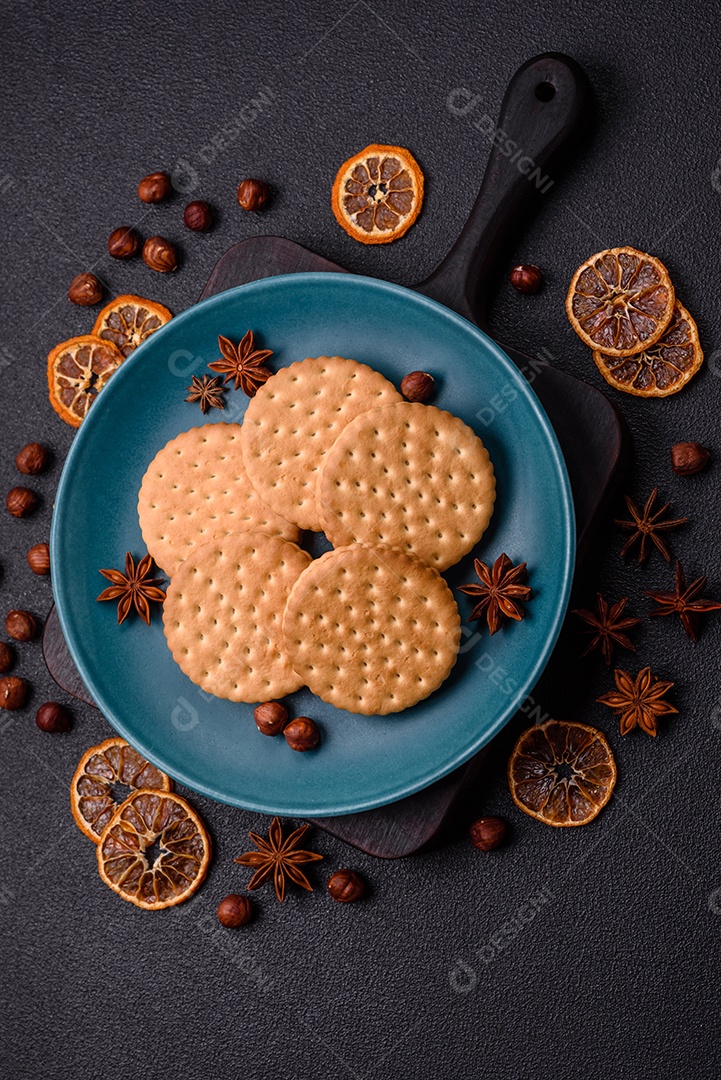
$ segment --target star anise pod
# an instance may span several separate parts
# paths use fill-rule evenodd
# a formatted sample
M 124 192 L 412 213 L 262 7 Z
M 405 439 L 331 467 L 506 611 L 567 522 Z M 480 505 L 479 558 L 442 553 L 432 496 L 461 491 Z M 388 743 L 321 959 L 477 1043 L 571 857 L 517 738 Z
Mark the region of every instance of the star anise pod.
M 703 599 L 702 595 L 707 585 L 707 576 L 701 576 L 688 585 L 680 562 L 676 560 L 675 591 L 646 590 L 646 594 L 660 606 L 650 612 L 650 616 L 665 616 L 678 614 L 684 629 L 691 640 L 696 641 L 701 614 L 721 609 L 721 603 L 710 599 Z
M 653 543 L 667 562 L 670 561 L 670 553 L 661 532 L 673 529 L 688 522 L 688 518 L 661 520 L 669 507 L 668 503 L 657 509 L 655 505 L 658 495 L 658 489 L 654 488 L 646 502 L 642 511 L 630 496 L 624 496 L 627 507 L 632 519 L 628 521 L 615 519 L 615 524 L 632 533 L 620 551 L 621 557 L 625 556 L 635 544 L 639 544 L 638 563 L 644 563 L 650 551 L 649 540 Z
M 470 584 L 458 587 L 460 591 L 471 596 L 480 598 L 470 615 L 470 619 L 480 619 L 485 615 L 491 636 L 501 628 L 504 617 L 518 621 L 522 620 L 524 612 L 520 605 L 530 599 L 532 594 L 530 587 L 522 583 L 526 578 L 526 562 L 514 567 L 510 558 L 503 552 L 494 563 L 492 569 L 478 559 L 474 560 L 474 568 L 481 584 Z
M 585 621 L 591 629 L 589 633 L 593 634 L 591 640 L 580 656 L 586 656 L 599 647 L 606 665 L 610 665 L 615 644 L 633 652 L 637 650 L 624 631 L 629 630 L 642 622 L 640 618 L 629 616 L 623 617 L 623 613 L 628 602 L 628 598 L 623 598 L 612 605 L 598 592 L 595 612 L 585 609 L 577 609 L 572 612 Z
M 285 896 L 286 880 L 290 881 L 309 891 L 313 891 L 304 873 L 299 869 L 299 865 L 320 860 L 324 857 L 317 853 L 300 849 L 298 845 L 309 828 L 308 824 L 301 826 L 284 839 L 280 820 L 274 816 L 270 826 L 268 838 L 264 839 L 253 831 L 248 834 L 258 850 L 246 853 L 235 859 L 238 864 L 257 868 L 248 885 L 248 889 L 252 890 L 264 884 L 272 877 L 278 901 L 283 902 Z
M 651 736 L 657 735 L 657 721 L 660 716 L 679 712 L 676 708 L 662 698 L 674 684 L 669 681 L 657 680 L 653 678 L 649 667 L 644 667 L 635 678 L 620 669 L 613 671 L 618 692 L 610 692 L 596 700 L 620 712 L 620 734 L 625 735 L 637 726 Z
M 191 385 L 187 388 L 190 392 L 189 396 L 184 401 L 199 404 L 201 409 L 204 414 L 211 408 L 225 409 L 225 404 L 223 396 L 227 388 L 222 385 L 222 380 L 219 376 L 213 377 L 204 374 L 202 377 L 192 376 Z
M 126 552 L 125 574 L 116 569 L 100 569 L 100 573 L 113 583 L 97 597 L 97 601 L 118 600 L 118 624 L 122 623 L 134 608 L 146 624 L 150 625 L 151 615 L 150 602 L 162 602 L 166 595 L 164 590 L 158 587 L 161 579 L 150 578 L 152 559 L 150 555 L 143 556 L 136 568 L 132 553 Z
M 236 390 L 240 387 L 250 397 L 254 396 L 260 386 L 264 384 L 272 375 L 272 371 L 266 367 L 262 366 L 262 362 L 272 354 L 272 350 L 255 349 L 253 330 L 249 330 L 236 347 L 225 336 L 218 336 L 219 347 L 223 355 L 223 359 L 209 363 L 209 368 L 226 376 L 224 382 L 234 381 Z

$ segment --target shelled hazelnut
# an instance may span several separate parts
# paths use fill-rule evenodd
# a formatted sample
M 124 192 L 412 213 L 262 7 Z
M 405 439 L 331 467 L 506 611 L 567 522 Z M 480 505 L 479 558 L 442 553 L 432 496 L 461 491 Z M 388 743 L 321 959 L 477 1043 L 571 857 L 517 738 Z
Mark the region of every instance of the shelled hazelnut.
M 70 714 L 66 708 L 56 702 L 47 702 L 40 706 L 36 714 L 36 724 L 42 730 L 48 733 L 58 733 L 70 731 L 72 725 Z
M 415 402 L 426 403 L 432 399 L 435 393 L 435 381 L 432 375 L 428 373 L 420 371 L 415 371 L 406 375 L 401 382 L 400 387 L 401 394 L 410 402 Z
M 34 492 L 29 489 L 21 487 L 15 487 L 6 495 L 6 508 L 11 515 L 18 518 L 23 518 L 28 516 L 35 510 L 38 500 Z
M 710 458 L 710 451 L 700 444 L 695 442 L 680 442 L 671 447 L 670 455 L 673 470 L 677 475 L 684 476 L 696 474 L 704 469 Z
M 340 869 L 332 874 L 328 882 L 328 892 L 335 901 L 342 903 L 350 903 L 359 899 L 366 893 L 366 885 L 362 878 L 354 871 L 350 869 Z
M 28 688 L 26 683 L 23 679 L 13 676 L 9 676 L 0 679 L 0 708 L 10 711 L 12 711 L 22 708 L 26 700 Z
M 312 719 L 300 716 L 291 721 L 283 728 L 283 734 L 289 746 L 295 751 L 304 752 L 311 750 L 318 745 L 320 738 L 320 733 L 315 723 Z
M 254 711 L 254 720 L 260 732 L 268 736 L 276 736 L 282 732 L 289 719 L 288 709 L 278 701 L 269 701 L 259 704 Z
M 107 242 L 108 251 L 111 256 L 116 259 L 121 260 L 132 258 L 138 253 L 141 243 L 140 235 L 133 228 L 126 226 L 121 226 L 114 230 L 110 235 Z
M 168 273 L 176 270 L 178 265 L 178 257 L 175 247 L 166 239 L 160 236 L 154 236 L 146 240 L 143 249 L 142 256 L 144 261 L 149 268 L 160 273 Z
M 510 277 L 510 281 L 512 285 L 519 293 L 532 295 L 538 292 L 542 283 L 542 274 L 538 266 L 531 264 L 516 266 L 511 272 Z
M 187 205 L 184 210 L 183 219 L 185 226 L 194 231 L 206 232 L 213 226 L 213 215 L 212 210 L 208 203 L 202 200 L 195 200 Z
M 38 630 L 38 625 L 36 620 L 30 612 L 23 610 L 11 610 L 7 615 L 5 623 L 6 631 L 10 637 L 19 642 L 26 642 L 35 638 Z
M 229 894 L 218 904 L 217 915 L 219 921 L 224 927 L 233 928 L 246 924 L 252 916 L 252 903 L 248 897 L 238 894 Z
M 237 200 L 242 209 L 246 211 L 259 211 L 265 206 L 270 197 L 270 188 L 263 180 L 249 178 L 242 181 L 239 185 L 237 191 Z
M 26 475 L 38 475 L 45 471 L 47 467 L 49 459 L 49 454 L 46 448 L 40 444 L 35 442 L 31 442 L 22 448 L 16 457 L 16 466 L 19 472 Z
M 40 576 L 48 574 L 50 570 L 50 549 L 47 543 L 42 542 L 35 545 L 29 549 L 27 556 L 27 561 L 30 568 L 34 573 Z
M 91 273 L 80 273 L 72 280 L 68 289 L 68 299 L 74 304 L 80 306 L 91 306 L 97 304 L 103 297 L 103 286 L 97 277 Z
M 12 668 L 14 661 L 14 652 L 11 646 L 4 642 L 0 642 L 0 673 L 5 673 Z
M 472 824 L 469 831 L 472 843 L 477 850 L 484 851 L 490 851 L 500 846 L 505 838 L 506 825 L 502 818 L 495 817 L 479 818 Z
M 145 176 L 140 182 L 138 186 L 138 195 L 141 201 L 150 204 L 160 202 L 165 200 L 172 194 L 172 184 L 171 179 L 168 173 L 161 171 L 157 171 Z

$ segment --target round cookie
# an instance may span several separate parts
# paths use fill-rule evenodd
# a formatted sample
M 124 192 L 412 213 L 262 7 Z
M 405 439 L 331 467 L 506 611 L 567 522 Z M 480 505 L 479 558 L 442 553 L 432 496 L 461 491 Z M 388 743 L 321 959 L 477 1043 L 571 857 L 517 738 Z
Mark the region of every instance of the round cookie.
M 340 708 L 366 715 L 398 712 L 429 696 L 446 678 L 455 664 L 460 641 L 460 619 L 455 599 L 442 577 L 421 561 L 387 545 L 360 543 L 330 551 L 311 563 L 295 582 L 286 606 L 282 627 L 287 657 L 304 682 L 321 699 Z
M 174 660 L 192 681 L 213 695 L 234 701 L 255 702 L 281 697 L 298 689 L 303 683 L 291 666 L 282 644 L 281 623 L 284 607 L 292 586 L 311 561 L 310 555 L 292 543 L 256 532 L 218 537 L 198 548 L 180 565 L 168 588 L 163 613 L 165 635 Z
M 274 374 L 258 391 L 247 407 L 242 432 L 242 449 L 247 472 L 258 493 L 276 512 L 303 529 L 318 531 L 322 529 L 316 498 L 316 479 L 324 457 L 344 427 L 358 415 L 372 408 L 403 399 L 390 382 L 366 365 L 345 358 L 324 356 L 296 362 Z
M 168 442 L 156 455 L 144 475 L 139 495 L 138 508 L 140 527 L 146 547 L 157 565 L 169 575 L 173 574 L 182 561 L 198 546 L 219 535 L 257 530 L 292 541 L 298 540 L 299 529 L 272 511 L 257 494 L 247 475 L 240 447 L 241 425 L 228 423 L 210 423 L 185 432 Z
M 495 497 L 495 475 L 489 456 L 479 437 L 460 419 L 435 407 L 417 403 L 399 402 L 368 411 L 347 425 L 325 457 L 317 491 L 323 529 L 334 546 L 343 546 L 356 541 L 383 542 L 400 547 L 441 572 L 459 561 L 479 540 L 491 518 Z

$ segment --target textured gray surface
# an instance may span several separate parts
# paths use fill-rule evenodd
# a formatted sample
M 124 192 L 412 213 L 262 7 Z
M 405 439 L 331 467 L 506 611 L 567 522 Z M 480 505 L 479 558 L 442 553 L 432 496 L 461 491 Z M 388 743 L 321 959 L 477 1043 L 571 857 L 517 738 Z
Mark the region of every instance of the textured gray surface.
M 93 318 L 64 299 L 69 278 L 93 265 L 112 291 L 149 293 L 178 312 L 194 302 L 216 258 L 233 242 L 258 232 L 286 234 L 354 270 L 409 283 L 429 272 L 457 235 L 472 202 L 489 148 L 481 133 L 445 107 L 449 91 L 462 86 L 480 95 L 479 111 L 495 114 L 507 79 L 524 59 L 547 48 L 569 52 L 587 68 L 597 96 L 598 120 L 566 173 L 507 250 L 507 265 L 529 259 L 543 266 L 548 286 L 535 298 L 518 298 L 500 277 L 490 321 L 499 338 L 530 352 L 547 348 L 561 367 L 597 385 L 600 377 L 564 319 L 565 283 L 581 258 L 602 247 L 628 242 L 654 251 L 668 264 L 681 298 L 696 316 L 710 363 L 683 395 L 650 403 L 615 395 L 633 434 L 634 460 L 627 484 L 642 497 L 655 484 L 691 522 L 673 540 L 691 575 L 708 569 L 713 592 L 720 596 L 718 466 L 685 481 L 670 473 L 667 448 L 680 438 L 698 439 L 719 454 L 718 415 L 721 266 L 715 241 L 721 210 L 718 73 L 721 56 L 716 5 L 632 9 L 620 0 L 553 9 L 537 3 L 391 4 L 170 4 L 6 3 L 3 7 L 2 212 L 1 491 L 17 483 L 13 455 L 31 437 L 53 446 L 55 467 L 35 483 L 43 508 L 27 522 L 0 517 L 0 605 L 46 613 L 51 589 L 24 564 L 27 546 L 47 537 L 54 489 L 72 434 L 51 412 L 45 396 L 45 354 L 54 343 L 84 330 Z M 215 927 L 216 901 L 248 880 L 232 859 L 264 820 L 191 796 L 214 832 L 216 856 L 204 889 L 183 908 L 152 916 L 124 904 L 100 883 L 91 848 L 70 820 L 66 786 L 83 749 L 111 732 L 98 713 L 77 705 L 71 735 L 46 737 L 32 723 L 37 704 L 59 694 L 45 672 L 38 643 L 18 647 L 18 669 L 35 688 L 27 709 L 2 719 L 0 764 L 3 835 L 0 907 L 4 943 L 2 1025 L 4 1072 L 12 1078 L 101 1076 L 348 1077 L 660 1077 L 717 1075 L 721 909 L 718 667 L 721 619 L 710 619 L 695 649 L 672 623 L 646 621 L 637 637 L 641 659 L 674 681 L 679 716 L 663 722 L 656 741 L 635 732 L 621 743 L 613 716 L 593 701 L 611 682 L 598 664 L 577 665 L 578 629 L 570 624 L 536 697 L 541 711 L 597 724 L 610 735 L 619 763 L 618 795 L 588 830 L 550 831 L 514 810 L 504 780 L 505 759 L 519 723 L 496 743 L 468 813 L 498 812 L 510 819 L 511 842 L 494 856 L 477 855 L 465 838 L 466 817 L 435 851 L 400 862 L 377 862 L 318 832 L 313 843 L 324 854 L 315 895 L 292 895 L 282 909 L 263 891 L 257 921 L 235 934 Z M 330 180 L 343 157 L 375 140 L 411 146 L 428 177 L 427 203 L 418 225 L 396 246 L 362 249 L 337 228 L 327 205 Z M 590 603 L 597 587 L 645 612 L 644 587 L 663 587 L 671 572 L 656 558 L 646 570 L 618 562 L 619 534 L 608 530 L 578 581 L 576 602 Z M 182 199 L 148 210 L 134 196 L 138 177 L 182 159 L 198 172 L 196 194 L 218 207 L 218 228 L 206 236 L 187 235 L 180 222 Z M 184 267 L 169 279 L 104 257 L 105 237 L 118 223 L 134 223 L 180 242 Z M 336 906 L 323 891 L 328 869 L 350 864 L 368 876 L 373 895 L 357 907 Z M 234 202 L 235 184 L 245 174 L 265 176 L 278 191 L 266 216 L 242 216 Z M 265 87 L 267 103 L 244 112 Z M 227 146 L 207 149 L 224 129 Z

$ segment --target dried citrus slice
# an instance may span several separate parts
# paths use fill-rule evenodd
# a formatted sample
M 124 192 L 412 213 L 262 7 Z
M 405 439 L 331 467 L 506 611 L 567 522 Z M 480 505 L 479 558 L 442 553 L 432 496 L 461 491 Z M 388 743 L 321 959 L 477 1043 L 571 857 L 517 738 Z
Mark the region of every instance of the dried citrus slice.
M 658 341 L 671 321 L 674 305 L 674 289 L 667 270 L 657 258 L 630 247 L 619 247 L 595 254 L 580 266 L 573 276 L 566 300 L 567 315 L 575 331 L 588 346 L 613 356 L 628 356 L 641 351 Z
M 211 841 L 202 820 L 188 804 L 176 794 L 149 790 L 141 790 L 132 794 L 119 808 L 102 833 L 96 850 L 100 875 L 107 885 L 126 900 L 144 909 L 157 910 L 177 905 L 188 899 L 201 885 L 206 875 L 211 855 Z M 147 854 L 157 843 L 157 855 L 154 859 Z
M 519 808 L 529 815 L 547 824 L 559 827 L 584 825 L 593 820 L 610 799 L 616 780 L 616 766 L 611 749 L 604 735 L 594 728 L 578 723 L 551 721 L 525 730 L 517 741 L 508 764 L 508 783 L 513 800 Z
M 92 333 L 116 345 L 125 358 L 155 331 L 172 318 L 171 312 L 164 305 L 130 294 L 126 294 L 118 297 L 106 305 L 98 314 Z
M 655 345 L 629 357 L 614 357 L 594 350 L 594 359 L 605 380 L 616 389 L 638 396 L 647 397 L 664 397 L 678 392 L 698 371 L 704 358 L 695 321 L 680 302 L 676 300 L 671 322 Z
M 71 807 L 76 824 L 87 837 L 97 843 L 103 830 L 125 798 L 127 790 L 118 798 L 118 788 L 171 791 L 173 787 L 172 780 L 144 758 L 122 738 L 114 737 L 88 749 L 81 758 L 70 785 Z
M 424 178 L 419 166 L 409 151 L 401 147 L 372 144 L 345 161 L 338 171 L 332 190 L 332 208 L 337 221 L 351 237 L 366 244 L 387 243 L 405 234 L 418 217 L 423 201 Z
M 122 364 L 124 357 L 114 344 L 93 335 L 83 335 L 64 342 L 52 349 L 48 355 L 48 381 L 50 402 L 54 410 L 65 422 L 74 427 L 79 427 L 97 395 L 103 388 L 114 371 Z

